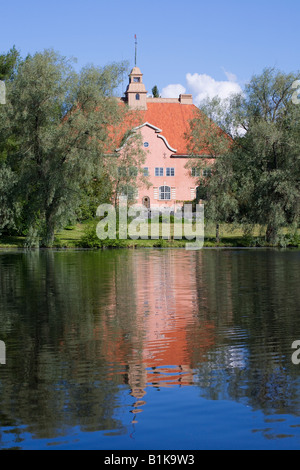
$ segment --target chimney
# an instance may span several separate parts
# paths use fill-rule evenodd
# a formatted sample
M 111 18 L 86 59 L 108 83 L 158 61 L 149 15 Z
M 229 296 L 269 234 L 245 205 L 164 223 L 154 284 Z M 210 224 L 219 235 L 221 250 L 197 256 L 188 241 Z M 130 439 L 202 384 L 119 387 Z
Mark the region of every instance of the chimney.
M 180 94 L 179 97 L 179 102 L 182 104 L 193 104 L 193 99 L 191 94 Z

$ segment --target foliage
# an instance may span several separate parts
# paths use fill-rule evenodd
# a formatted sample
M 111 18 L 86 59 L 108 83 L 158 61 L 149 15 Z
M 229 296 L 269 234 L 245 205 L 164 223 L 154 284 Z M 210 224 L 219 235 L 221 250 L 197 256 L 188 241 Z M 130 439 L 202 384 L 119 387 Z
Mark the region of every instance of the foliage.
M 92 178 L 92 180 L 82 186 L 81 202 L 76 213 L 76 219 L 80 221 L 88 220 L 93 219 L 96 215 L 97 207 L 101 204 L 110 202 L 112 193 L 112 188 L 108 179 L 106 175 L 104 174 L 97 178 Z
M 10 168 L 5 165 L 1 165 L 0 168 L 0 234 L 5 231 L 16 228 L 16 223 L 17 219 L 20 214 L 20 206 L 14 201 L 13 194 L 17 181 L 16 175 L 12 171 Z
M 0 80 L 6 81 L 7 80 L 12 80 L 14 77 L 21 59 L 20 60 L 20 55 L 19 50 L 18 52 L 14 45 L 6 54 L 0 54 Z
M 243 95 L 235 96 L 223 104 L 217 99 L 209 101 L 210 111 L 216 110 L 217 121 L 220 126 L 219 130 L 205 124 L 207 120 L 200 117 L 197 122 L 191 122 L 195 150 L 207 152 L 216 157 L 211 178 L 198 180 L 200 187 L 205 185 L 206 203 L 205 212 L 208 217 L 216 222 L 235 220 L 246 224 L 266 224 L 266 241 L 271 244 L 277 244 L 280 227 L 299 223 L 300 195 L 300 107 L 295 105 L 291 99 L 293 92 L 292 84 L 299 77 L 295 74 L 287 74 L 271 69 L 265 69 L 261 75 L 253 77 L 246 87 Z M 223 131 L 232 138 L 232 144 L 225 150 Z M 203 167 L 203 159 L 194 159 L 188 165 Z M 201 135 L 199 126 L 203 124 Z
M 47 50 L 28 57 L 19 65 L 17 74 L 7 88 L 8 103 L 4 108 L 4 120 L 11 136 L 17 139 L 16 152 L 10 152 L 8 159 L 11 167 L 17 169 L 19 197 L 23 204 L 24 224 L 41 237 L 45 246 L 51 246 L 54 239 L 54 231 L 72 220 L 81 202 L 82 188 L 95 178 L 102 176 L 104 154 L 108 136 L 108 125 L 119 122 L 121 118 L 116 100 L 112 98 L 113 90 L 118 84 L 125 66 L 124 64 L 112 64 L 103 68 L 98 68 L 91 66 L 83 68 L 79 74 L 75 72 L 71 61 L 51 50 Z
M 98 238 L 96 231 L 96 227 L 98 222 L 93 220 L 85 227 L 84 233 L 81 238 L 77 245 L 83 248 L 92 248 L 115 247 L 125 247 L 125 241 L 117 238 L 113 239 L 106 239 L 102 240 Z
M 135 203 L 137 191 L 140 185 L 150 186 L 149 179 L 148 177 L 144 175 L 143 165 L 146 157 L 146 152 L 143 147 L 142 142 L 142 137 L 140 133 L 132 130 L 125 133 L 121 146 L 115 154 L 106 159 L 105 166 L 105 173 L 107 183 L 112 190 L 114 204 L 117 205 L 120 196 L 126 196 L 129 204 Z
M 152 92 L 153 98 L 158 98 L 160 97 L 158 88 L 156 85 L 152 88 Z
M 8 86 L 8 82 L 12 81 L 16 75 L 18 68 L 22 61 L 19 53 L 14 46 L 8 52 L 8 53 L 0 55 L 0 80 L 6 81 L 6 87 Z M 9 134 L 9 126 L 4 114 L 4 106 L 0 104 L 0 120 L 1 124 L 0 131 L 0 164 L 6 161 L 7 158 L 10 153 L 16 150 L 17 145 L 16 140 L 13 135 Z

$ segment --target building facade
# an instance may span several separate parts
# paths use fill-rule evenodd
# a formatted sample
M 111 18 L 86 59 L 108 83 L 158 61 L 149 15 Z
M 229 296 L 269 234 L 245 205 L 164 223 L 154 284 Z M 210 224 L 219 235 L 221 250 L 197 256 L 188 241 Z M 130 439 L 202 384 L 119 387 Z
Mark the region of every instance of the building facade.
M 202 170 L 203 175 L 199 174 L 196 169 L 186 167 L 190 157 L 187 147 L 188 137 L 190 130 L 190 121 L 196 117 L 199 110 L 193 103 L 192 95 L 182 94 L 177 98 L 158 98 L 148 97 L 146 89 L 142 79 L 143 75 L 138 67 L 134 67 L 129 76 L 129 82 L 124 96 L 121 100 L 128 104 L 129 108 L 136 110 L 140 117 L 142 124 L 135 127 L 135 131 L 140 132 L 142 139 L 142 144 L 146 153 L 146 160 L 144 164 L 144 175 L 148 177 L 151 187 L 143 185 L 138 188 L 137 202 L 149 208 L 170 208 L 175 211 L 180 209 L 185 201 L 193 201 L 196 197 L 199 176 L 205 176 L 213 160 L 207 158 L 207 170 Z

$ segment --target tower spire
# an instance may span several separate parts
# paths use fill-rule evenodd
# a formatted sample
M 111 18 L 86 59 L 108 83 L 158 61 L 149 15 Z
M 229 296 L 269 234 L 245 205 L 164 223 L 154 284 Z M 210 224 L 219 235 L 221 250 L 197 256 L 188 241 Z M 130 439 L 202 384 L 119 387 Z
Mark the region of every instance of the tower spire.
M 135 33 L 135 68 L 137 64 L 137 37 Z

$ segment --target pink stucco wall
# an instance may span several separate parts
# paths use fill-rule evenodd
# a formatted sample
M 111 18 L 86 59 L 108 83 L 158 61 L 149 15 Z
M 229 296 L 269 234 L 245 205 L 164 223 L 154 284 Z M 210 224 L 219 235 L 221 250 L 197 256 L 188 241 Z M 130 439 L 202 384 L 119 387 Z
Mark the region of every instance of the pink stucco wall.
M 162 138 L 163 132 L 159 133 L 153 128 L 145 124 L 139 131 L 142 134 L 143 142 L 148 142 L 149 146 L 145 149 L 147 153 L 145 164 L 143 166 L 149 168 L 149 180 L 152 185 L 149 189 L 145 187 L 140 187 L 138 193 L 138 203 L 142 204 L 144 196 L 150 197 L 150 205 L 152 208 L 157 207 L 174 207 L 175 210 L 182 206 L 182 201 L 192 201 L 196 195 L 197 177 L 192 177 L 190 169 L 184 168 L 189 159 L 183 157 L 179 158 L 172 158 L 171 155 L 177 154 L 166 145 L 172 146 Z M 169 186 L 171 189 L 171 200 L 159 200 L 159 186 Z M 164 176 L 155 176 L 155 167 L 159 167 L 164 169 Z M 166 168 L 175 168 L 175 176 L 166 176 Z

